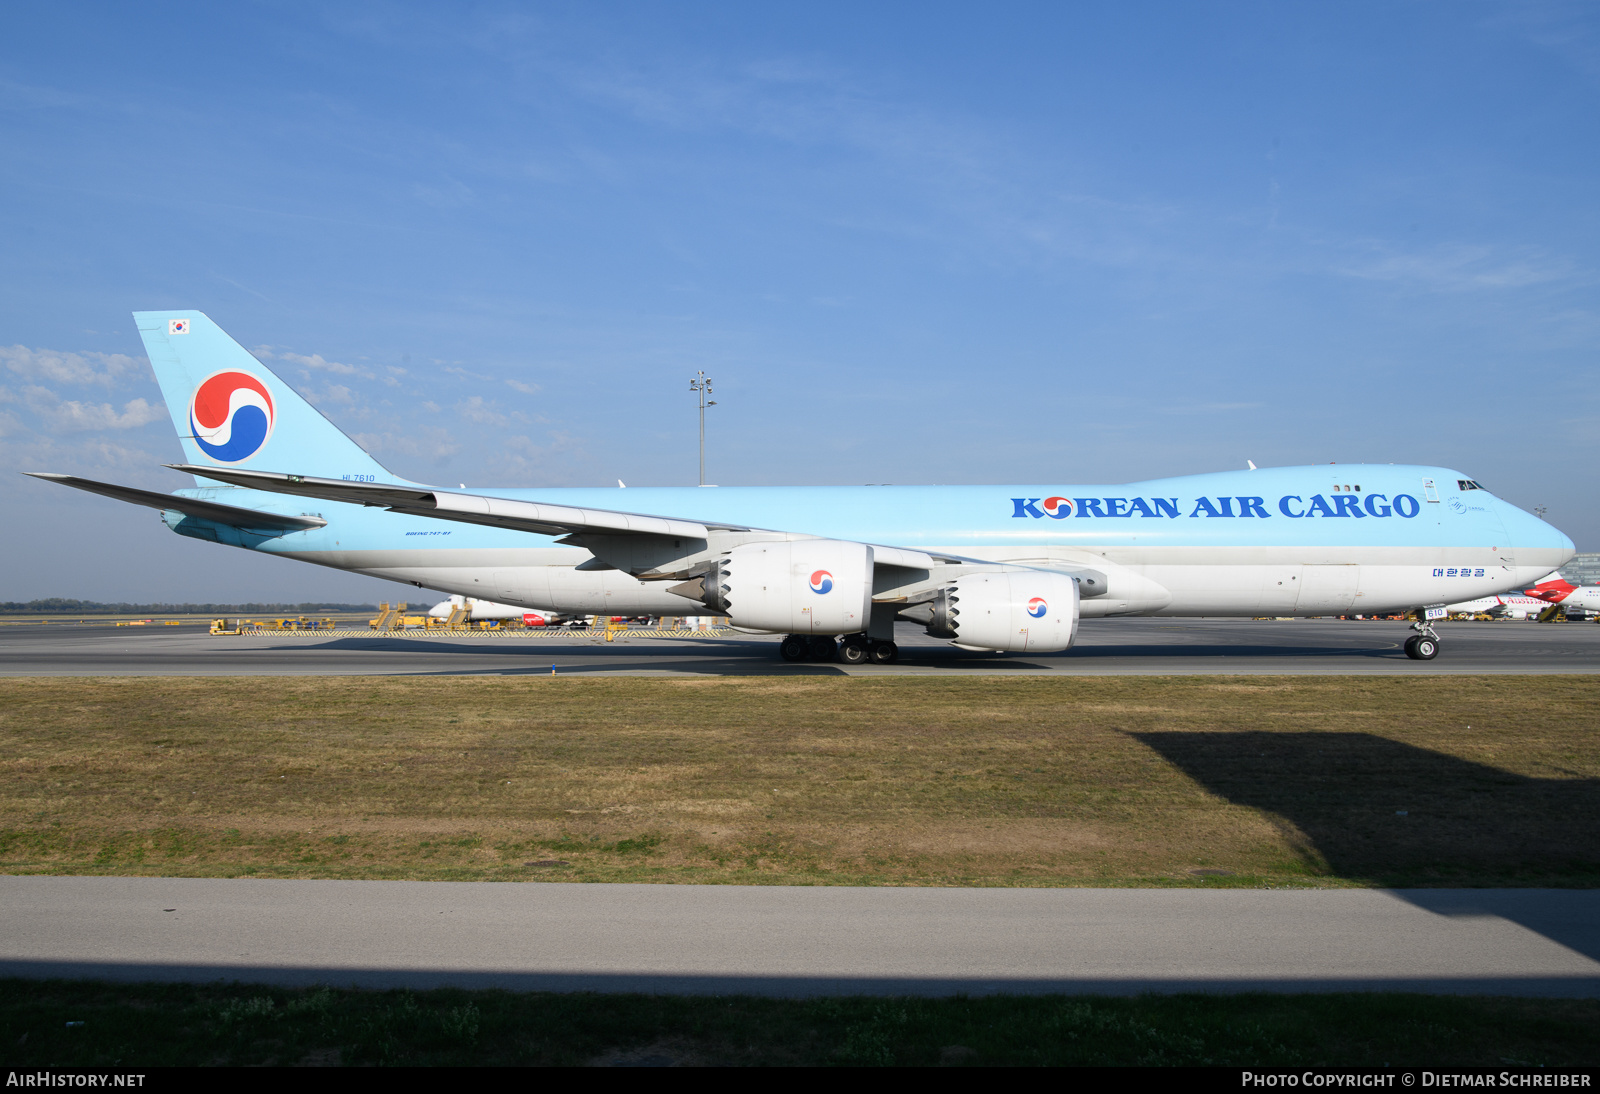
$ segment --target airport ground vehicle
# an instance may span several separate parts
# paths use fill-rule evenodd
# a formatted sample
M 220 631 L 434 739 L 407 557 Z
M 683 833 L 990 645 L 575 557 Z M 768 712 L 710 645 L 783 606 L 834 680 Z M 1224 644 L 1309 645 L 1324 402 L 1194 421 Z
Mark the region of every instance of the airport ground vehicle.
M 388 471 L 200 312 L 172 311 L 134 314 L 187 457 L 173 468 L 193 475 L 197 485 L 168 495 L 46 473 L 38 477 L 151 507 L 179 534 L 511 605 L 576 615 L 721 615 L 743 630 L 783 634 L 782 657 L 894 661 L 893 622 L 908 619 L 963 648 L 1051 653 L 1072 647 L 1081 618 L 1141 615 L 1306 615 L 1417 612 L 1408 656 L 1430 660 L 1440 649 L 1432 624 L 1450 603 L 1516 589 L 1560 566 L 1575 553 L 1569 537 L 1449 468 L 1359 464 L 1253 469 L 1111 485 L 446 490 L 401 479 Z

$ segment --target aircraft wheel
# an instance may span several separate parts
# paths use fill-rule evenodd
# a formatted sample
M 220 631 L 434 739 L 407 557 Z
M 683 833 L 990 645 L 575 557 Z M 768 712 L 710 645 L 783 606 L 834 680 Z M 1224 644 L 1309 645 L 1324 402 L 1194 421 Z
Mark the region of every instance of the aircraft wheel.
M 866 646 L 861 640 L 853 638 L 845 641 L 839 648 L 839 659 L 846 664 L 857 665 L 864 663 L 868 658 L 869 654 Z
M 781 642 L 779 651 L 782 658 L 787 661 L 794 662 L 804 661 L 809 653 L 809 642 L 804 638 L 797 635 L 789 635 Z
M 1414 635 L 1405 642 L 1405 651 L 1408 657 L 1415 660 L 1431 660 L 1437 658 L 1439 651 L 1439 644 L 1437 640 L 1428 636 Z
M 824 637 L 813 637 L 808 640 L 810 659 L 820 662 L 829 662 L 834 660 L 838 650 L 837 644 L 834 638 L 830 636 Z
M 870 650 L 870 657 L 874 663 L 887 665 L 895 663 L 898 659 L 898 648 L 894 642 L 880 642 L 874 644 Z

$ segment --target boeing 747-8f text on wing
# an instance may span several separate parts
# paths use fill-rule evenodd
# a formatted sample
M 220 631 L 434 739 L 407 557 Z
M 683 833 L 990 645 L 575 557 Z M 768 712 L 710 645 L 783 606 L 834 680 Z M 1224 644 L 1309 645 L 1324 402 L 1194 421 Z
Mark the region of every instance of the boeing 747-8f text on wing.
M 195 487 L 165 494 L 39 472 L 38 477 L 154 508 L 178 534 L 463 595 L 565 614 L 723 614 L 739 629 L 785 635 L 783 657 L 894 661 L 893 622 L 908 619 L 963 648 L 1040 653 L 1069 650 L 1081 618 L 1120 616 L 1303 616 L 1414 611 L 1418 617 L 1406 653 L 1424 661 L 1438 654 L 1432 622 L 1447 604 L 1520 588 L 1564 564 L 1575 552 L 1568 536 L 1497 497 L 1466 475 L 1443 467 L 1345 464 L 1215 473 L 1113 485 L 446 490 L 396 478 L 200 311 L 135 312 L 137 324 L 185 451 Z

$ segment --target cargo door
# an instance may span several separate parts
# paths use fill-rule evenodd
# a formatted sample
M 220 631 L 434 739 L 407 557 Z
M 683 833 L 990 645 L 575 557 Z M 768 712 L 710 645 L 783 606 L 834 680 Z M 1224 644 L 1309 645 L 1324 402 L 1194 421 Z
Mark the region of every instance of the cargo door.
M 1327 614 L 1342 614 L 1352 608 L 1359 593 L 1360 565 L 1307 565 L 1302 568 L 1299 581 L 1299 594 L 1295 609 L 1295 615 L 1308 616 Z
M 515 603 L 518 599 L 518 574 L 514 571 L 496 571 L 491 574 L 489 598 L 502 603 Z
M 1293 615 L 1299 599 L 1302 567 L 1298 565 L 1270 565 L 1259 567 L 1262 577 L 1262 583 L 1254 609 L 1259 615 Z

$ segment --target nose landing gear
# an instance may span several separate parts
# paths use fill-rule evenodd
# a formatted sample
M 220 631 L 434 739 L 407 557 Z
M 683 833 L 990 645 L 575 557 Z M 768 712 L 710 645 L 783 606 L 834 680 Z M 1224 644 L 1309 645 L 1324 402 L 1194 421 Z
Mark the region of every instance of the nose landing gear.
M 1405 654 L 1411 659 L 1427 661 L 1437 657 L 1440 649 L 1440 640 L 1430 621 L 1423 619 L 1413 624 L 1411 629 L 1417 632 L 1407 639 L 1404 645 Z

